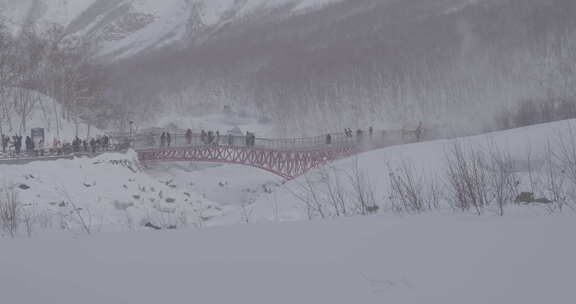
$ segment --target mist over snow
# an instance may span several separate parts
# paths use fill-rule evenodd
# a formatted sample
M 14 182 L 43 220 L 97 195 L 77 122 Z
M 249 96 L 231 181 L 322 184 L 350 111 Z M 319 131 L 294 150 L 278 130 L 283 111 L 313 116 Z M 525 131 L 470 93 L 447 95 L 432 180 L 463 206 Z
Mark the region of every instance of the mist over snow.
M 0 303 L 347 303 L 574 303 L 576 203 L 576 0 L 0 0 Z

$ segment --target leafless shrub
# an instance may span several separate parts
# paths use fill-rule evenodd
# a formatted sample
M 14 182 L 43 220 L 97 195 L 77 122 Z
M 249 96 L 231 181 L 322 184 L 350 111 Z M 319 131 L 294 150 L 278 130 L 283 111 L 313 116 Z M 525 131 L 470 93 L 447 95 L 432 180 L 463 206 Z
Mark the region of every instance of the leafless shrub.
M 135 229 L 135 223 L 133 218 L 128 209 L 124 209 L 125 221 L 126 226 L 129 231 L 134 231 Z
M 19 202 L 17 196 L 15 189 L 7 187 L 2 188 L 4 189 L 0 189 L 0 228 L 7 234 L 12 238 L 16 237 L 20 221 L 20 215 L 21 207 Z
M 318 217 L 323 219 L 331 217 L 337 217 L 355 214 L 367 215 L 378 211 L 379 207 L 376 203 L 374 189 L 368 178 L 360 169 L 356 160 L 353 167 L 350 171 L 340 171 L 334 167 L 328 167 L 322 168 L 313 173 L 307 174 L 293 182 L 294 186 L 287 186 L 284 188 L 305 206 L 308 219 L 311 220 Z M 342 175 L 346 176 L 343 178 L 339 177 Z
M 427 182 L 427 198 L 428 210 L 435 210 L 441 208 L 441 203 L 445 195 L 444 192 L 444 188 L 442 187 L 442 183 L 438 182 L 438 176 L 432 176 Z
M 338 173 L 337 168 L 333 167 L 329 169 L 324 169 L 320 170 L 321 180 L 324 181 L 324 185 L 326 189 L 326 199 L 334 214 L 334 215 L 338 217 L 347 215 L 348 209 L 346 205 L 347 197 L 344 187 L 342 187 Z
M 455 208 L 465 211 L 473 208 L 478 215 L 482 214 L 486 205 L 488 205 L 489 195 L 489 178 L 485 168 L 485 161 L 482 152 L 471 150 L 465 152 L 460 143 L 454 143 L 451 148 L 446 154 L 446 158 L 448 166 L 447 172 L 448 182 L 448 187 L 451 193 L 451 200 Z
M 500 216 L 504 216 L 504 208 L 506 204 L 514 201 L 518 194 L 519 179 L 514 170 L 514 165 L 513 160 L 510 154 L 499 149 L 493 144 L 489 144 L 489 157 L 487 161 L 489 167 L 488 174 L 489 183 L 491 195 L 498 208 L 498 212 Z
M 554 201 L 559 202 L 569 202 L 567 197 L 569 194 L 572 205 L 568 206 L 575 209 L 576 197 L 576 132 L 572 123 L 567 123 L 567 131 L 562 133 L 558 134 L 555 144 L 558 148 L 558 153 L 553 155 L 550 143 L 548 146 L 548 156 L 547 165 L 549 173 L 548 180 L 548 187 L 554 196 Z M 571 186 L 571 191 L 564 190 L 564 182 L 568 182 Z M 561 210 L 564 204 L 561 204 L 559 207 Z
M 253 209 L 249 204 L 242 204 L 241 207 L 241 218 L 244 223 L 248 224 L 252 221 Z
M 295 181 L 296 189 L 292 189 L 289 187 L 285 188 L 297 199 L 305 205 L 308 219 L 311 220 L 318 216 L 325 219 L 326 215 L 324 209 L 324 205 L 322 197 L 321 189 L 319 186 L 322 181 L 316 183 L 312 178 L 310 174 L 303 175 L 303 182 Z
M 415 212 L 419 213 L 425 211 L 425 202 L 423 190 L 424 188 L 422 180 L 414 175 L 413 170 L 405 161 L 402 166 L 396 170 L 392 170 L 389 166 L 390 192 L 389 198 L 391 202 L 393 210 L 399 212 Z
M 39 212 L 36 217 L 37 223 L 41 229 L 51 229 L 53 226 L 53 221 L 54 215 L 48 212 L 43 211 L 45 212 Z
M 23 209 L 21 213 L 21 217 L 22 223 L 23 223 L 26 230 L 26 234 L 28 237 L 32 237 L 33 235 L 36 222 L 36 217 L 34 212 L 32 208 L 29 208 L 32 206 L 28 206 L 28 208 Z
M 75 202 L 65 190 L 61 190 L 61 194 L 62 193 L 66 200 L 65 205 L 71 209 L 69 214 L 72 221 L 79 225 L 82 231 L 88 235 L 92 234 L 91 227 L 91 221 L 92 217 L 90 213 L 84 214 L 83 215 L 84 211 L 81 207 L 80 209 Z M 66 225 L 64 226 L 68 228 L 70 226 Z
M 352 171 L 347 173 L 348 177 L 352 190 L 352 201 L 354 201 L 358 213 L 364 215 L 375 213 L 379 210 L 379 206 L 376 203 L 373 185 L 372 186 L 371 182 L 365 174 L 359 167 L 359 163 L 357 158 L 355 158 L 353 166 Z

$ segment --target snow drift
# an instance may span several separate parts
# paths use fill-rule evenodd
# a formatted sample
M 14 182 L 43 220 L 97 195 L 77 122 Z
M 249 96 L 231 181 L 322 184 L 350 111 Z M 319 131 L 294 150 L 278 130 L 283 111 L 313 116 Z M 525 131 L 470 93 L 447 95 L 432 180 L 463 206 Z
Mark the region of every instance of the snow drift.
M 85 224 L 94 230 L 124 230 L 141 229 L 145 226 L 164 229 L 191 226 L 201 226 L 203 222 L 219 214 L 219 207 L 193 192 L 175 188 L 170 181 L 159 181 L 149 176 L 140 166 L 134 151 L 126 154 L 107 154 L 94 158 L 80 158 L 47 162 L 36 162 L 25 165 L 0 165 L 0 183 L 6 187 L 14 188 L 24 208 L 21 212 L 32 214 L 40 219 L 36 222 L 44 227 L 39 228 L 69 229 L 75 232 L 80 231 L 79 226 Z

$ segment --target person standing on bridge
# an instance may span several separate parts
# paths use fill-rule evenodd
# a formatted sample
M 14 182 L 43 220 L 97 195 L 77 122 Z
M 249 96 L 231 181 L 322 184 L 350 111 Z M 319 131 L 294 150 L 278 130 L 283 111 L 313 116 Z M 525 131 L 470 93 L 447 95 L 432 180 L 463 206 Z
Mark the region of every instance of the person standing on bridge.
M 169 132 L 166 132 L 166 139 L 167 147 L 170 147 L 171 145 L 171 136 Z
M 360 142 L 363 140 L 363 131 L 360 129 L 358 129 L 356 133 L 357 137 L 357 141 Z
M 91 137 L 89 145 L 90 144 L 92 154 L 95 154 L 96 152 L 97 147 L 96 146 L 96 141 L 93 137 L 92 139 Z
M 189 128 L 186 132 L 185 136 L 186 138 L 187 145 L 191 145 L 192 143 L 192 136 L 193 136 L 191 128 L 190 130 Z
M 72 142 L 73 152 L 76 153 L 80 152 L 80 149 L 81 141 L 77 136 Z
M 345 131 L 345 135 L 348 137 L 353 137 L 353 133 L 351 129 L 350 128 L 346 128 Z
M 326 144 L 329 145 L 332 143 L 332 138 L 331 134 L 327 134 L 326 137 Z
M 14 149 L 16 154 L 20 154 L 22 145 L 22 137 L 17 135 L 14 135 L 13 138 L 13 143 Z
M 207 145 L 211 145 L 213 143 L 214 137 L 213 131 L 208 131 L 207 133 L 206 142 L 205 144 Z
M 10 138 L 8 136 L 2 135 L 1 137 L 2 149 L 3 153 L 7 153 L 7 149 L 9 145 L 10 141 Z
M 30 153 L 34 152 L 35 148 L 35 144 L 31 137 L 29 136 L 27 136 L 27 139 L 29 139 L 29 153 Z
M 36 154 L 42 156 L 44 156 L 44 139 L 40 139 L 38 143 L 37 151 Z
M 255 145 L 255 134 L 250 132 L 247 132 L 246 138 L 247 146 L 250 147 L 254 147 Z
M 246 132 L 245 143 L 246 147 L 249 147 L 250 146 L 251 136 L 250 132 Z
M 207 142 L 206 140 L 207 134 L 205 130 L 201 130 L 201 142 L 204 144 L 208 143 Z
M 31 136 L 27 136 L 25 140 L 25 149 L 26 153 L 30 153 L 32 149 L 31 147 L 31 143 L 32 141 L 30 137 Z
M 415 129 L 416 140 L 419 141 L 421 140 L 421 138 L 423 130 L 423 125 L 421 121 L 420 121 L 418 126 L 416 130 Z
M 103 138 L 103 146 L 104 150 L 108 150 L 110 142 L 110 138 L 106 135 L 104 135 Z
M 166 142 L 166 133 L 164 132 L 163 131 L 160 137 L 160 146 L 163 147 L 165 146 Z

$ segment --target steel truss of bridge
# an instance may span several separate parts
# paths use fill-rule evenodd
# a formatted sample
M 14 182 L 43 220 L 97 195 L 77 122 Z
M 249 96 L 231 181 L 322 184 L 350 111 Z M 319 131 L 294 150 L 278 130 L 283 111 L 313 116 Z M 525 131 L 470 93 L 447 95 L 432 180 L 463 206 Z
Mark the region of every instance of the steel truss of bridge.
M 276 139 L 254 138 L 250 140 L 245 136 L 229 135 L 171 134 L 169 142 L 160 140 L 160 134 L 137 134 L 133 136 L 120 134 L 112 137 L 112 146 L 107 150 L 100 150 L 92 154 L 88 151 L 59 151 L 63 149 L 46 149 L 29 153 L 0 155 L 0 164 L 21 164 L 36 161 L 85 156 L 92 157 L 105 152 L 122 152 L 131 148 L 137 152 L 139 160 L 144 163 L 163 162 L 208 162 L 244 165 L 262 169 L 287 179 L 292 179 L 302 175 L 311 170 L 333 161 L 371 150 L 389 146 L 413 142 L 417 140 L 413 132 L 398 132 L 392 131 L 366 132 L 351 135 L 342 133 L 306 138 L 284 139 Z

